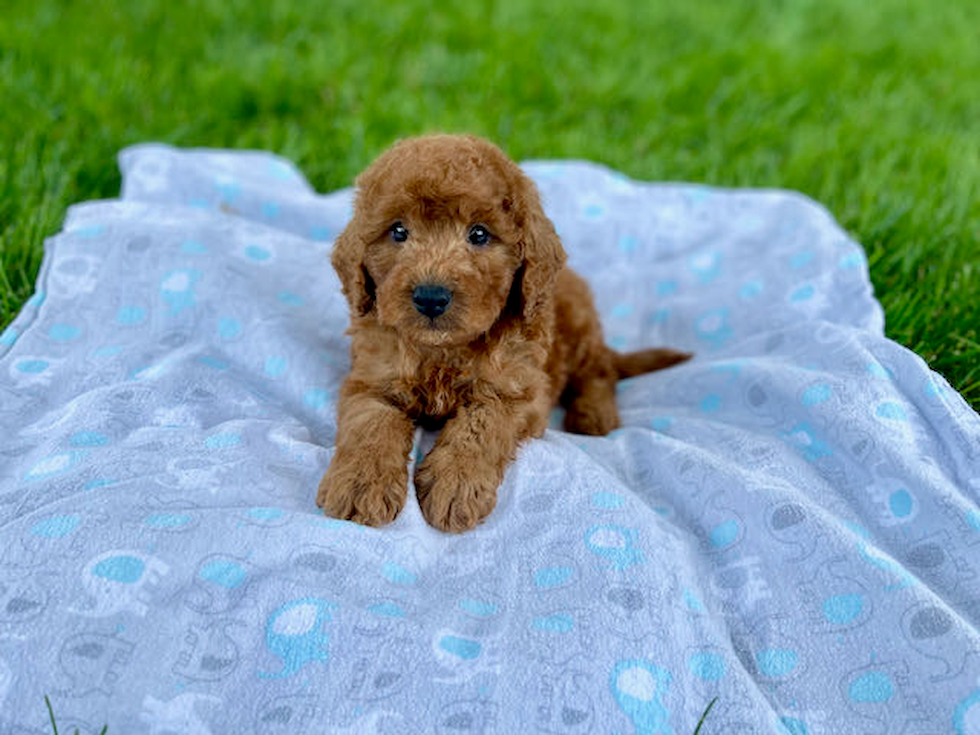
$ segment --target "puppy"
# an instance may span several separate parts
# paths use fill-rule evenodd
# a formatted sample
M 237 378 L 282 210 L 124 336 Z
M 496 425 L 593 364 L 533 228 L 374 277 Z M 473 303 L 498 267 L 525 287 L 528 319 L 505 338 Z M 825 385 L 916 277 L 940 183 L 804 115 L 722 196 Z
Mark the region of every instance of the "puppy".
M 434 135 L 398 141 L 357 178 L 354 217 L 335 243 L 331 258 L 350 308 L 352 368 L 339 393 L 336 451 L 318 489 L 317 502 L 327 515 L 377 527 L 392 521 L 406 502 L 408 458 L 416 425 L 441 430 L 434 448 L 416 468 L 415 485 L 422 513 L 433 527 L 454 533 L 471 529 L 492 511 L 505 470 L 523 440 L 543 434 L 553 405 L 562 403 L 567 431 L 602 436 L 620 425 L 614 394 L 617 380 L 680 363 L 691 355 L 667 349 L 654 349 L 623 355 L 606 348 L 588 285 L 566 266 L 564 249 L 530 179 L 493 144 L 472 136 Z

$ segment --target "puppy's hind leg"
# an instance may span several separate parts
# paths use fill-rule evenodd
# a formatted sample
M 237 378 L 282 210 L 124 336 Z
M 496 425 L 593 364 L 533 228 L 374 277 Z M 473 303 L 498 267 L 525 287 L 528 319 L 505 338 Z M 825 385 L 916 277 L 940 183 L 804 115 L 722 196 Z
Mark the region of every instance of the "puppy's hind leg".
M 604 435 L 619 427 L 620 422 L 616 401 L 616 384 L 618 380 L 666 368 L 689 359 L 692 354 L 664 348 L 658 348 L 623 354 L 607 349 L 600 356 L 586 364 L 572 376 L 561 398 L 561 403 L 567 409 L 564 424 L 566 430 L 576 433 L 594 435 Z
M 600 436 L 607 434 L 620 426 L 620 420 L 616 402 L 616 383 L 618 375 L 610 359 L 604 354 L 601 359 L 584 366 L 571 378 L 559 401 L 566 410 L 564 425 L 565 430 L 575 433 Z

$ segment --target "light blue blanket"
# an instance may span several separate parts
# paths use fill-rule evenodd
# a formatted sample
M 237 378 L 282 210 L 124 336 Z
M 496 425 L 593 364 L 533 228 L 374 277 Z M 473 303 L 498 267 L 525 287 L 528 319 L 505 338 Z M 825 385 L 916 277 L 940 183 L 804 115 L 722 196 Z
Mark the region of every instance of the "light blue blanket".
M 327 255 L 350 213 L 350 190 L 318 197 L 291 164 L 265 153 L 194 151 L 146 144 L 122 152 L 123 197 L 71 207 L 62 233 L 49 240 L 36 294 L 0 339 L 0 733 L 49 733 L 43 695 L 51 697 L 61 732 L 178 733 L 691 733 L 710 700 L 719 698 L 701 733 L 929 735 L 980 731 L 980 418 L 919 357 L 885 338 L 862 251 L 820 206 L 794 193 L 643 184 L 587 163 L 528 163 L 575 268 L 592 283 L 610 344 L 623 350 L 663 344 L 697 353 L 690 364 L 623 382 L 619 395 L 624 428 L 603 439 L 552 431 L 525 445 L 507 474 L 496 511 L 476 532 L 450 537 L 426 527 L 413 496 L 396 523 L 379 531 L 323 518 L 313 500 L 335 440 L 335 398 L 347 367 L 347 310 Z

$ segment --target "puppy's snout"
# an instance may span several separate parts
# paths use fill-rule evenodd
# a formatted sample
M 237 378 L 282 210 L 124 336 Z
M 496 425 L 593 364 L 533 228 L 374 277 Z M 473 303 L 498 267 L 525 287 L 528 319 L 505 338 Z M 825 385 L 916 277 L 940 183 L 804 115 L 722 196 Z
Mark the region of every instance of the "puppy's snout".
M 416 286 L 413 292 L 412 300 L 417 311 L 429 318 L 433 319 L 445 312 L 452 300 L 453 292 L 442 285 L 428 283 Z

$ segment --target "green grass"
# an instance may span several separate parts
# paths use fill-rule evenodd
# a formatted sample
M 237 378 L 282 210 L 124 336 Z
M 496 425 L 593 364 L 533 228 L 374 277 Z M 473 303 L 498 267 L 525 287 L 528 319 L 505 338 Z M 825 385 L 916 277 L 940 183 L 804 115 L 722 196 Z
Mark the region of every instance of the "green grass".
M 702 727 L 708 715 L 718 700 L 718 696 L 710 701 L 702 715 L 697 725 L 693 735 L 699 735 Z M 58 729 L 50 700 L 46 694 L 45 700 L 51 724 L 53 735 L 59 735 Z M 108 725 L 104 726 L 99 735 L 107 735 L 108 731 Z M 74 735 L 79 735 L 77 728 Z
M 718 700 L 717 696 L 710 701 L 700 719 L 693 734 L 694 735 L 699 735 L 702 727 L 703 726 L 708 715 Z
M 52 706 L 49 698 L 46 694 L 44 698 L 48 712 L 53 735 L 59 735 L 59 734 Z M 100 732 L 99 735 L 107 735 L 109 726 L 105 725 Z M 73 735 L 80 735 L 79 730 L 76 728 Z M 714 704 L 713 700 L 708 709 Z M 700 725 L 699 723 L 698 729 L 700 729 Z
M 513 0 L 468 3 L 432 14 L 429 3 L 344 0 L 313 4 L 212 0 L 185 6 L 176 2 L 70 2 L 7 0 L 0 24 L 0 326 L 9 322 L 32 291 L 45 237 L 57 231 L 69 203 L 118 194 L 119 180 L 114 158 L 120 147 L 140 141 L 270 149 L 294 159 L 321 191 L 341 187 L 395 137 L 431 130 L 470 131 L 496 139 L 513 157 L 580 157 L 601 161 L 637 178 L 698 181 L 727 186 L 776 186 L 799 189 L 824 203 L 867 249 L 877 294 L 886 309 L 888 335 L 919 353 L 980 408 L 980 82 L 979 4 L 974 0 L 880 0 L 870 4 L 841 0 L 723 0 L 687 3 L 566 1 L 542 5 Z

